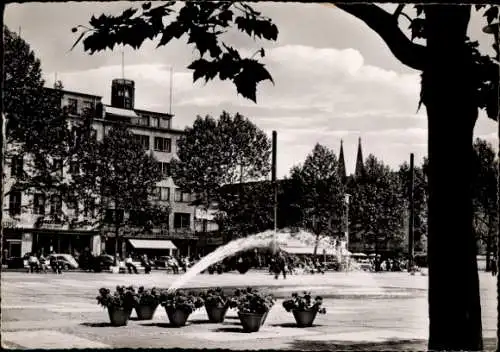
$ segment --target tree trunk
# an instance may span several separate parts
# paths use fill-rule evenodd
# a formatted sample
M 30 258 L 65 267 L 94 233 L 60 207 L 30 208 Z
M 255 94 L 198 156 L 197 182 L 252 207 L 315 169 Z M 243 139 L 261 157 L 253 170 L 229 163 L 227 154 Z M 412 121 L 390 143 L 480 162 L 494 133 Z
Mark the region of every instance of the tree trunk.
M 473 219 L 471 195 L 471 184 L 473 130 L 477 117 L 477 105 L 474 99 L 474 88 L 469 51 L 465 47 L 466 33 L 470 17 L 470 6 L 427 5 L 425 10 L 426 22 L 428 61 L 422 76 L 423 102 L 426 106 L 428 117 L 428 145 L 429 163 L 428 167 L 429 193 L 428 243 L 429 289 L 428 293 L 430 326 L 429 335 L 429 350 L 482 350 L 482 330 L 478 270 L 476 256 L 476 243 L 473 230 Z

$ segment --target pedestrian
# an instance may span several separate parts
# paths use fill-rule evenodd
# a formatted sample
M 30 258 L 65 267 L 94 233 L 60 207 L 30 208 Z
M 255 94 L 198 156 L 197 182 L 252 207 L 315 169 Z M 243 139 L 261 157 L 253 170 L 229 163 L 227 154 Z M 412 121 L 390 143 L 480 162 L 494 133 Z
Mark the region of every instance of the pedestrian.
M 138 273 L 137 269 L 133 263 L 132 257 L 131 254 L 129 254 L 125 261 L 125 264 L 128 270 L 129 274 L 132 274 L 132 270 L 133 270 L 135 274 L 139 274 Z
M 496 276 L 498 271 L 498 267 L 497 263 L 496 258 L 492 258 L 490 262 L 492 276 Z
M 146 254 L 144 254 L 141 259 L 141 263 L 143 267 L 144 265 L 145 270 L 145 274 L 149 274 L 151 271 L 151 266 L 149 262 L 148 258 Z
M 30 253 L 28 258 L 29 272 L 32 273 L 36 271 L 37 271 L 38 267 L 38 260 L 36 256 L 32 253 Z

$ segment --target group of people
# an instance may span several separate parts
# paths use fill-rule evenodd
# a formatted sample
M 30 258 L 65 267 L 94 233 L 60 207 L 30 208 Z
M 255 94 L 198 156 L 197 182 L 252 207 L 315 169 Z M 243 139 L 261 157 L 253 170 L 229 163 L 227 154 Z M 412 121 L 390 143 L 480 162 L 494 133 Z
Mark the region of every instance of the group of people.
M 34 253 L 27 254 L 28 270 L 29 273 L 47 273 L 49 268 L 50 267 L 54 273 L 58 274 L 62 274 L 63 268 L 63 263 L 57 259 L 57 257 L 53 255 L 49 255 L 49 260 L 46 259 L 43 253 L 39 253 L 38 256 Z

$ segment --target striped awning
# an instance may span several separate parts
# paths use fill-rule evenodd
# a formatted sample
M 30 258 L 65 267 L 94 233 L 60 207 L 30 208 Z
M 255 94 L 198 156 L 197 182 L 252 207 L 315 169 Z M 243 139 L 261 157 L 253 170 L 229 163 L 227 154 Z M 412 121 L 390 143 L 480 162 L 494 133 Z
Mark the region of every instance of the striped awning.
M 129 239 L 130 244 L 135 248 L 138 249 L 177 249 L 177 248 L 173 243 L 172 241 L 168 240 L 147 240 Z

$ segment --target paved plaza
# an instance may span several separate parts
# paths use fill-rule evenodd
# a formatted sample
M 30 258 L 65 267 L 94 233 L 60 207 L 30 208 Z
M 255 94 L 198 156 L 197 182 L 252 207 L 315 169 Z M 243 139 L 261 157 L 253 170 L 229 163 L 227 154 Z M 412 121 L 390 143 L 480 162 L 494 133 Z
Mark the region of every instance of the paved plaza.
M 208 324 L 204 307 L 190 316 L 187 326 L 180 328 L 170 327 L 164 309 L 159 306 L 152 321 L 137 321 L 134 314 L 126 327 L 110 327 L 106 310 L 97 305 L 95 298 L 100 287 L 113 288 L 117 285 L 128 285 L 166 288 L 178 277 L 161 272 L 154 272 L 150 275 L 102 274 L 67 272 L 61 275 L 4 272 L 1 279 L 2 347 L 24 349 L 75 348 L 197 348 L 322 350 L 327 349 L 376 350 L 421 350 L 426 348 L 428 327 L 427 310 L 427 277 L 418 275 L 411 276 L 406 273 L 328 273 L 324 275 L 302 275 L 276 280 L 265 272 L 251 272 L 244 275 L 229 273 L 218 275 L 201 274 L 186 285 L 190 287 L 261 287 L 270 290 L 278 299 L 261 331 L 249 334 L 242 332 L 236 312 L 230 310 L 223 324 Z M 281 307 L 282 299 L 294 291 L 305 289 L 324 296 L 327 315 L 318 315 L 313 328 L 295 328 L 293 316 Z M 495 277 L 480 272 L 484 338 L 487 349 L 495 348 L 496 302 Z

